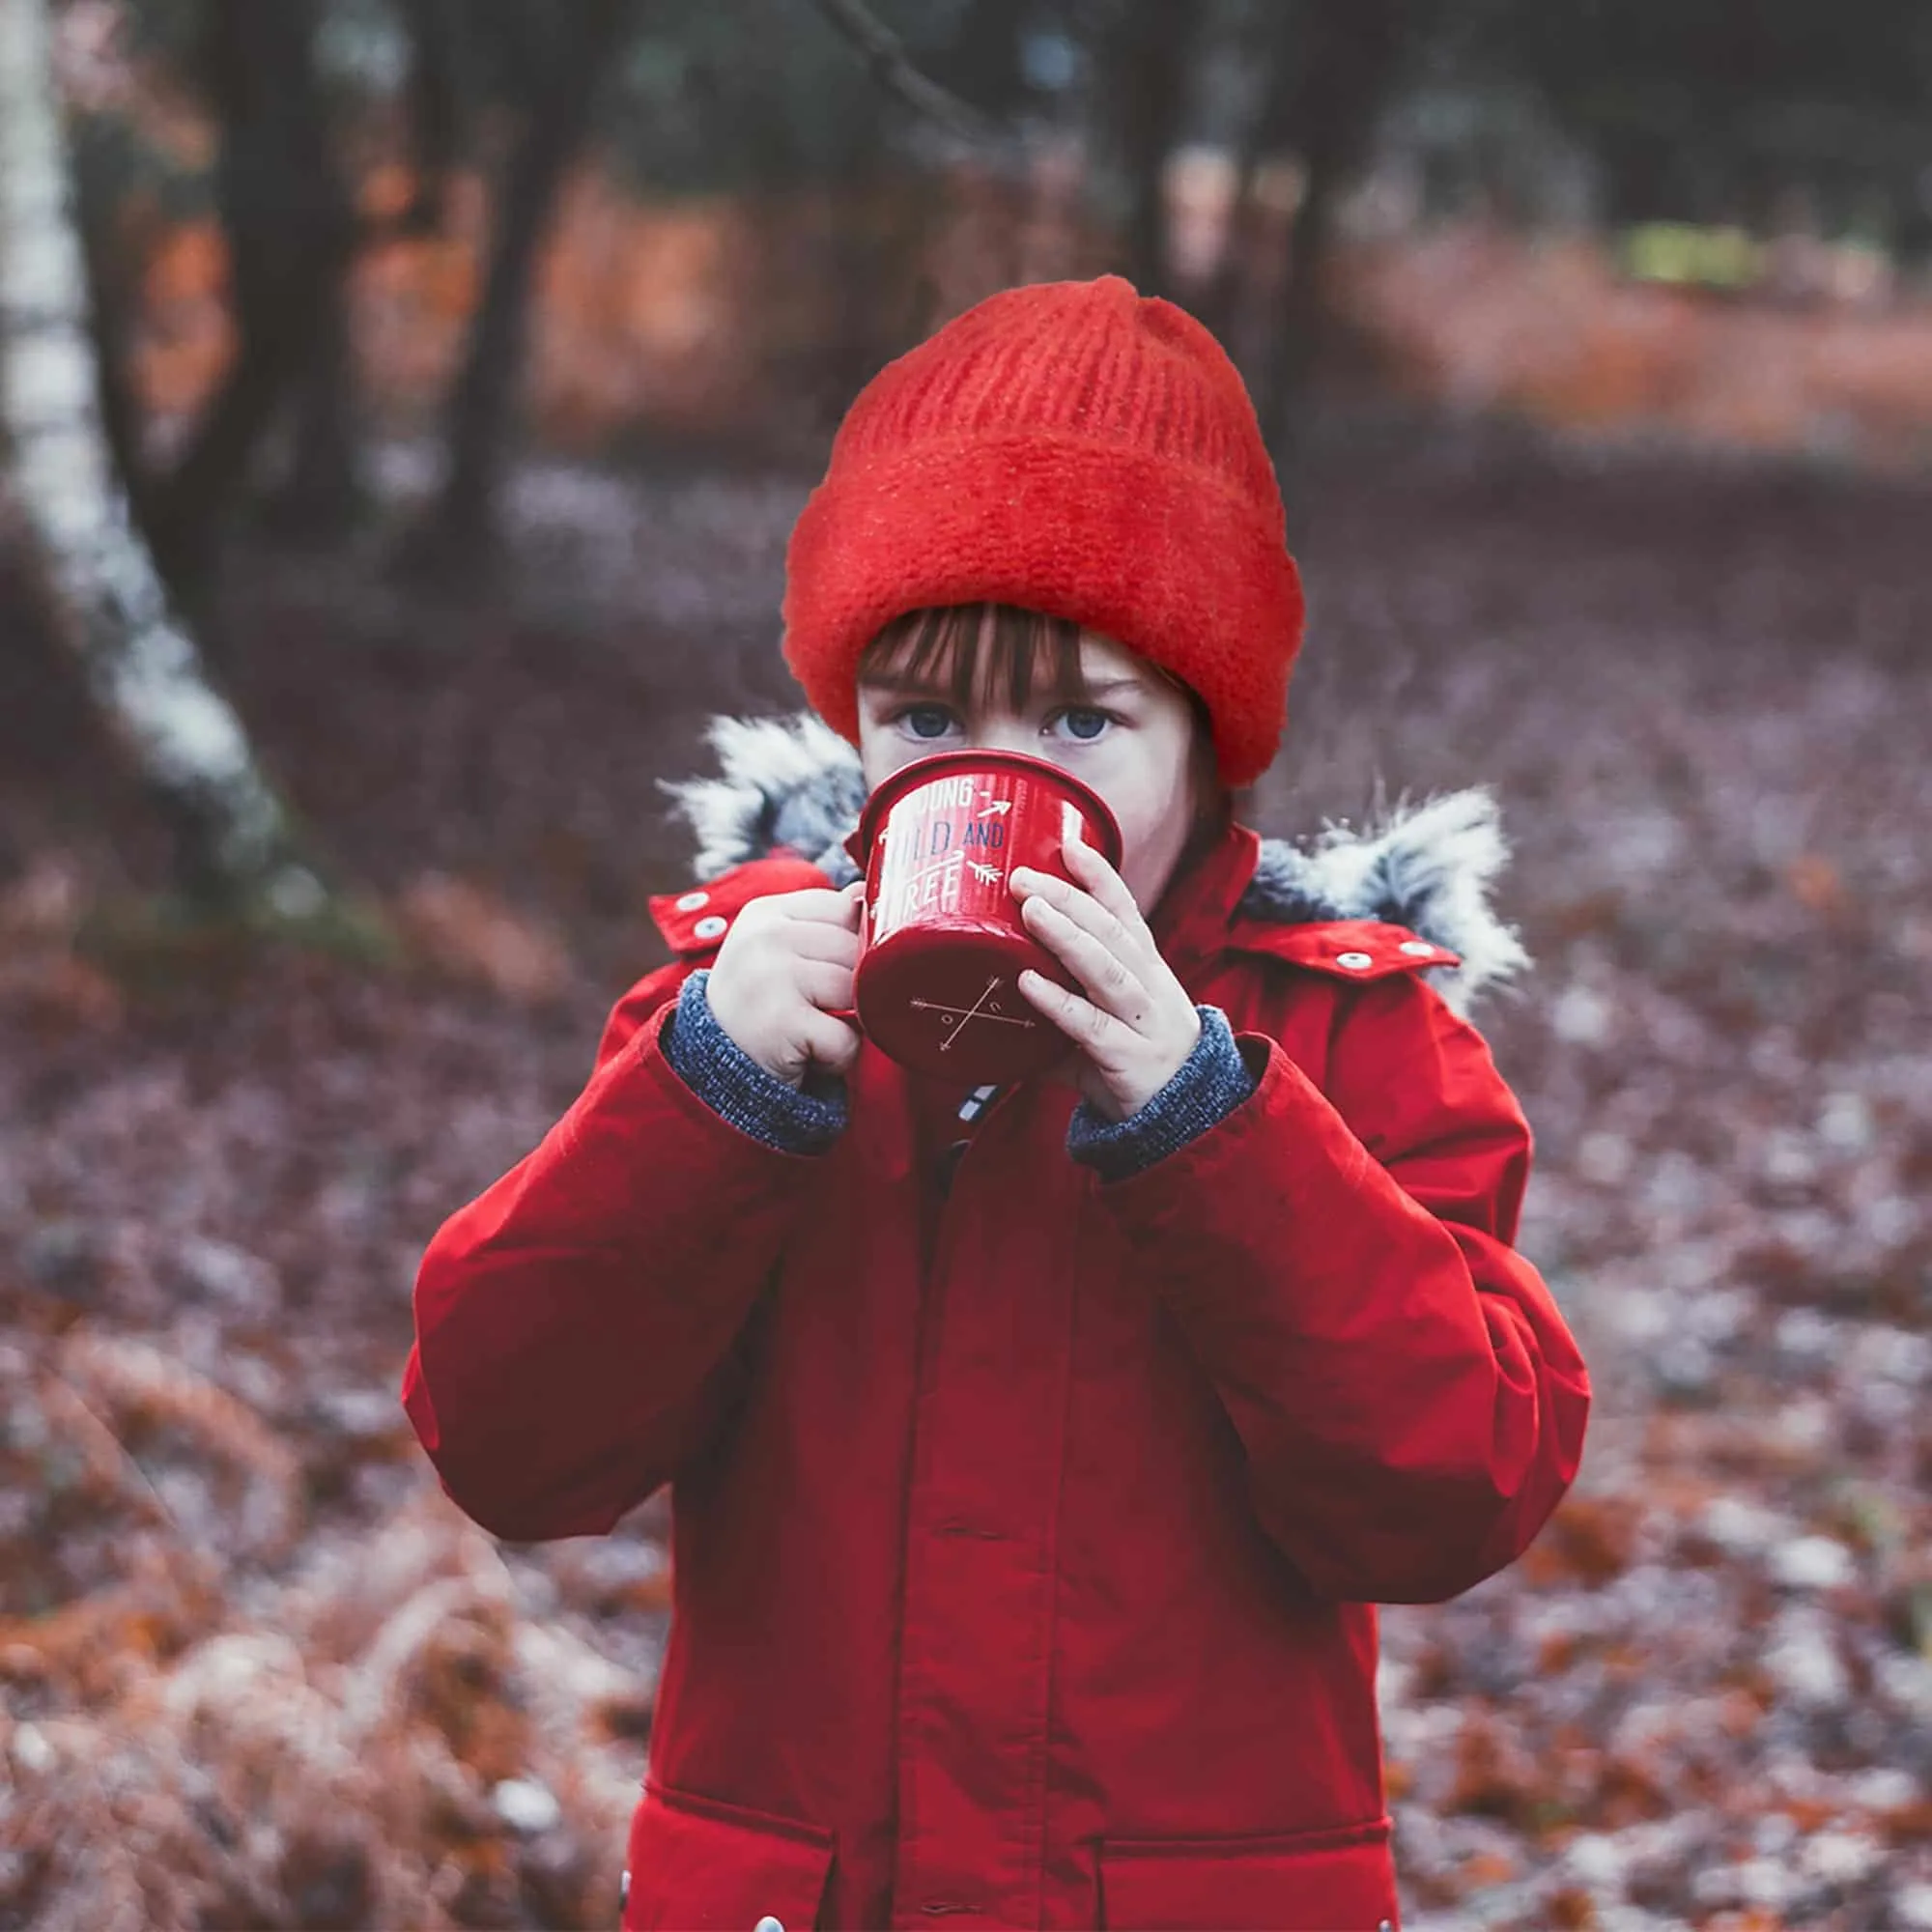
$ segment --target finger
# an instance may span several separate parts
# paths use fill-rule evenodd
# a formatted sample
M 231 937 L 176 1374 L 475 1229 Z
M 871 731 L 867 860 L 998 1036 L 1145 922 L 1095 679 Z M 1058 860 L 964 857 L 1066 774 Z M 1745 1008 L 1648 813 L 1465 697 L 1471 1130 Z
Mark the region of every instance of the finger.
M 859 901 L 858 895 L 852 889 L 809 888 L 776 896 L 772 901 L 782 917 L 794 921 L 826 923 L 850 927 L 854 924 Z
M 1064 857 L 1078 883 L 1136 938 L 1151 941 L 1151 936 L 1136 900 L 1119 872 L 1098 849 L 1085 840 L 1077 826 L 1070 826 L 1063 842 Z
M 1021 970 L 1016 982 L 1022 994 L 1097 1065 L 1108 1067 L 1132 1041 L 1133 1036 L 1120 1020 L 1030 968 Z
M 1072 971 L 1093 1001 L 1137 1032 L 1145 1025 L 1153 1005 L 1147 988 L 1129 964 L 1097 937 L 1043 898 L 1025 901 L 1021 917 L 1037 937 Z
M 847 929 L 815 922 L 799 922 L 786 928 L 785 945 L 796 958 L 848 967 L 856 965 L 861 950 L 859 935 Z
M 1131 956 L 1137 942 L 1122 922 L 1080 887 L 1056 876 L 1021 867 L 1011 876 L 1016 896 L 1020 899 L 1024 918 L 1026 904 L 1037 901 L 1048 904 L 1093 934 L 1109 950 Z
M 814 1065 L 834 1073 L 844 1073 L 850 1069 L 861 1049 L 862 1037 L 856 1027 L 828 1013 L 814 1012 L 800 1025 L 800 1036 Z
M 849 965 L 814 960 L 803 960 L 799 964 L 795 984 L 798 990 L 813 1008 L 827 1011 L 849 1009 L 853 1005 L 853 973 Z

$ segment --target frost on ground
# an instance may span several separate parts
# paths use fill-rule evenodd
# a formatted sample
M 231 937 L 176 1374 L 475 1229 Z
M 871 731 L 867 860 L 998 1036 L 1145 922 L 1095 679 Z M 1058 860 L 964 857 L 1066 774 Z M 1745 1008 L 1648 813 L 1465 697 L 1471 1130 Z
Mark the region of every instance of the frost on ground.
M 582 1082 L 610 997 L 661 956 L 641 901 L 681 875 L 657 780 L 704 770 L 703 717 L 792 703 L 774 650 L 783 535 L 806 486 L 791 477 L 618 480 L 553 465 L 518 486 L 520 573 L 505 596 L 433 607 L 350 564 L 242 557 L 221 621 L 224 674 L 290 791 L 349 868 L 389 896 L 413 951 L 384 975 L 290 955 L 100 960 L 76 941 L 91 908 L 155 871 L 153 837 L 57 683 L 0 654 L 0 1923 L 51 1928 L 227 1924 L 609 1925 L 628 1812 L 643 1766 L 668 1593 L 661 1501 L 606 1537 L 528 1549 L 493 1544 L 442 1498 L 396 1404 L 414 1262 L 438 1221 L 530 1146 Z M 1522 1241 L 1578 1325 L 1600 1389 L 1583 1480 L 1524 1561 L 1449 1605 L 1386 1610 L 1383 1695 L 1399 1865 L 1411 1927 L 1932 1926 L 1932 591 L 1921 566 L 1924 487 L 1631 462 L 1599 470 L 1446 441 L 1336 464 L 1298 524 L 1312 615 L 1287 751 L 1252 815 L 1284 832 L 1470 781 L 1493 785 L 1515 851 L 1501 895 L 1537 966 L 1476 1012 L 1538 1135 Z

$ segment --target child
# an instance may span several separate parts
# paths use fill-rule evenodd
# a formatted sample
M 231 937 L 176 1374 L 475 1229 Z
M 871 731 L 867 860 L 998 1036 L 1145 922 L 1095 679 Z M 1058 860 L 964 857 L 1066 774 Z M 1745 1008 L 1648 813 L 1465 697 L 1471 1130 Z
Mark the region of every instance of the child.
M 1583 1362 L 1542 1280 L 1512 1246 L 1532 1148 L 1522 1114 L 1455 999 L 1524 963 L 1483 892 L 1503 852 L 1488 796 L 1471 790 L 1309 850 L 1260 840 L 1230 810 L 1275 751 L 1302 610 L 1274 477 L 1242 383 L 1206 328 L 1109 275 L 997 294 L 886 368 L 854 404 L 788 547 L 784 654 L 823 721 L 720 727 L 726 777 L 684 787 L 705 882 L 653 903 L 675 956 L 618 1002 L 586 1090 L 530 1156 L 440 1229 L 422 1264 L 403 1401 L 449 1495 L 488 1530 L 520 1542 L 603 1533 L 663 1484 L 673 1485 L 675 1604 L 645 1786 L 630 1835 L 624 1926 L 1378 1928 L 1397 1919 L 1375 1699 L 1378 1603 L 1446 1600 L 1515 1559 L 1576 1474 L 1590 1395 Z M 847 1026 L 861 909 L 841 842 L 870 786 L 908 759 L 956 744 L 1025 750 L 1065 764 L 1108 800 L 1125 835 L 1122 867 L 1070 844 L 1073 886 L 1018 871 L 1025 922 L 1084 988 L 1025 987 L 1069 1041 L 1065 1075 L 971 1094 L 908 1074 Z

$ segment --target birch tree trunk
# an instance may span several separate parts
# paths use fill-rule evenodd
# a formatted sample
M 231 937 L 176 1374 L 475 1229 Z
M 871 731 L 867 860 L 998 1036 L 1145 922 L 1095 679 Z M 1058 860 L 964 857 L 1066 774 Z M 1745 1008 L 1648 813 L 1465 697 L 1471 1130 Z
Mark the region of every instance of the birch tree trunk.
M 97 709 L 178 825 L 184 884 L 194 896 L 298 922 L 324 910 L 327 892 L 299 851 L 284 808 L 264 776 L 233 707 L 210 685 L 192 638 L 171 611 L 151 555 L 131 524 L 125 488 L 112 464 L 98 403 L 85 275 L 55 84 L 47 0 L 0 0 L 0 432 L 32 567 L 43 584 L 57 636 L 77 660 Z

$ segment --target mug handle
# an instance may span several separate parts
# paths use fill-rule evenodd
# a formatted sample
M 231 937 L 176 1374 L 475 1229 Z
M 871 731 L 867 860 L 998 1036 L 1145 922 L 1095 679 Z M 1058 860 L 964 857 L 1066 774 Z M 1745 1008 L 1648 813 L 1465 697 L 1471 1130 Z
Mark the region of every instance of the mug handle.
M 859 924 L 860 946 L 859 959 L 855 964 L 855 974 L 869 948 L 869 924 L 865 912 L 865 902 L 862 890 L 860 900 L 861 912 Z M 864 1028 L 855 1006 L 843 1009 L 820 1009 L 830 1016 L 847 1022 L 864 1037 Z M 849 883 L 843 890 L 850 892 L 852 885 L 865 886 L 863 873 L 860 879 Z M 848 850 L 858 836 L 856 830 L 846 841 Z

